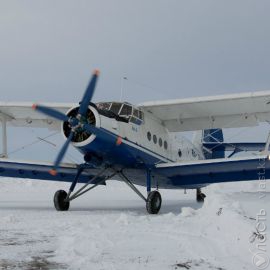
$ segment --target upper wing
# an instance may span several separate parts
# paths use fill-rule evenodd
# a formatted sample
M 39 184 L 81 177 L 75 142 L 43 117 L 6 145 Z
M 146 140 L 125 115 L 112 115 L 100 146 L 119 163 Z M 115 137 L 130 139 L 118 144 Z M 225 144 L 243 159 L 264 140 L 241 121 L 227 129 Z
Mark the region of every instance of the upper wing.
M 0 120 L 5 119 L 8 125 L 19 127 L 43 127 L 47 128 L 51 130 L 60 130 L 61 124 L 60 122 L 36 111 L 32 109 L 33 103 L 27 102 L 20 102 L 16 103 L 6 102 L 0 102 Z M 72 107 L 76 106 L 78 104 L 64 103 L 42 103 L 42 105 L 55 109 L 63 113 L 65 113 Z
M 153 172 L 154 173 L 164 177 L 170 181 L 168 184 L 176 187 L 189 188 L 193 188 L 205 186 L 209 184 L 223 182 L 228 182 L 252 180 L 264 180 L 270 178 L 270 163 L 268 155 L 255 156 L 238 158 L 228 158 L 205 160 L 200 160 L 188 162 L 176 163 L 158 164 Z
M 263 92 L 255 92 L 217 96 L 185 99 L 163 101 L 159 102 L 148 102 L 140 104 L 140 108 L 151 113 L 163 122 L 170 132 L 187 131 L 192 131 L 206 129 L 218 128 L 241 127 L 254 126 L 261 122 L 269 121 L 270 117 L 270 91 L 265 91 Z

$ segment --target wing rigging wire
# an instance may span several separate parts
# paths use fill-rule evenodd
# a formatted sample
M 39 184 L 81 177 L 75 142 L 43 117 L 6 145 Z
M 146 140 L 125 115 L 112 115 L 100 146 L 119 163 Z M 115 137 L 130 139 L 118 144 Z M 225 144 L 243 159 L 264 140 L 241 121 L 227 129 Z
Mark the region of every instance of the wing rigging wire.
M 56 144 L 53 143 L 47 140 L 47 139 L 55 136 L 61 133 L 57 131 L 44 137 L 37 136 L 36 135 L 37 139 L 20 147 L 13 150 L 9 152 L 8 151 L 8 155 L 11 155 L 17 153 L 26 149 L 30 147 L 39 143 L 46 143 L 52 147 L 52 150 L 53 148 L 55 152 L 58 152 L 59 149 Z M 67 158 L 70 162 L 78 164 L 78 159 L 73 156 L 69 153 L 67 154 Z M 32 133 L 36 134 L 35 133 L 32 128 Z

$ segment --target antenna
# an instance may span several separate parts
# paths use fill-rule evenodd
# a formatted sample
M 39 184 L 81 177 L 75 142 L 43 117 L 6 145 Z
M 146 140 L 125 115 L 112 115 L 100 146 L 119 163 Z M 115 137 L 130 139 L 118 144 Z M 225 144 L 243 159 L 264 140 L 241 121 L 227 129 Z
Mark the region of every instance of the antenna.
M 120 95 L 120 103 L 122 101 L 123 95 L 124 85 L 124 81 L 127 80 L 127 77 L 122 77 L 121 80 L 121 85 L 120 92 L 121 90 Z

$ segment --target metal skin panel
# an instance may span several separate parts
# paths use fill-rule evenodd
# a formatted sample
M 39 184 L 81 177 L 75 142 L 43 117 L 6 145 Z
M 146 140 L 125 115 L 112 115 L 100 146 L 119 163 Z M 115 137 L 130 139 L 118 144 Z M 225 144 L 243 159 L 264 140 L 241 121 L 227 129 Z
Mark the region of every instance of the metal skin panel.
M 116 165 L 129 168 L 145 167 L 152 167 L 156 164 L 184 160 L 198 160 L 198 155 L 194 156 L 190 153 L 193 146 L 190 142 L 183 138 L 180 142 L 178 142 L 170 136 L 165 127 L 159 124 L 145 113 L 145 122 L 141 125 L 136 125 L 132 123 L 126 123 L 100 115 L 100 128 L 103 132 L 90 143 L 85 144 L 81 143 L 81 146 L 77 147 L 80 152 L 84 155 L 89 154 L 102 158 L 104 163 Z M 152 138 L 149 142 L 147 138 L 147 132 L 151 131 Z M 168 141 L 168 149 L 166 150 L 163 145 L 164 141 Z M 153 143 L 153 136 L 157 135 L 157 143 Z M 178 151 L 180 147 L 183 154 L 179 158 Z M 159 145 L 159 139 L 162 139 L 162 146 Z

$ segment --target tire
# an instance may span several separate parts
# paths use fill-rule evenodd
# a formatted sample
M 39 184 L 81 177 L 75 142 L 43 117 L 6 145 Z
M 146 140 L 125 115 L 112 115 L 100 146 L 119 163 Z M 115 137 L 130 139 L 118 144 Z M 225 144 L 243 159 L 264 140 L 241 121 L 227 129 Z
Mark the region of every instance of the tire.
M 59 190 L 55 193 L 54 198 L 54 205 L 56 210 L 59 211 L 67 211 L 69 209 L 70 203 L 69 201 L 65 201 L 65 200 L 67 197 L 67 193 L 63 190 Z
M 162 199 L 160 193 L 157 191 L 153 191 L 149 193 L 146 204 L 146 208 L 148 213 L 151 214 L 157 214 L 160 210 L 162 202 Z
M 203 203 L 206 196 L 204 193 L 199 193 L 197 196 L 197 202 L 202 203 Z

